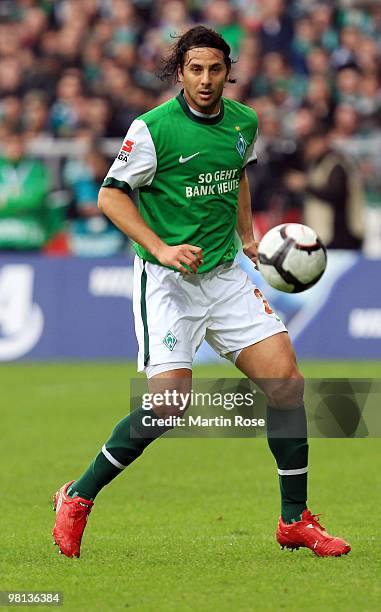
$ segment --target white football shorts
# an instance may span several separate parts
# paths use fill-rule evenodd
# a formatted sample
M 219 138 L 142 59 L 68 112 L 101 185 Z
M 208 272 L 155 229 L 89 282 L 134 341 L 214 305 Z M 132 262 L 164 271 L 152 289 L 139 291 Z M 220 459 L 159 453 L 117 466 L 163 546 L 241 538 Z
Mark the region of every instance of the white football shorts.
M 204 338 L 218 354 L 233 361 L 242 349 L 273 335 L 288 330 L 273 311 L 262 293 L 254 284 L 236 262 L 220 265 L 208 273 L 184 276 L 179 272 L 145 261 L 136 255 L 134 266 L 134 306 L 135 328 L 139 347 L 138 362 L 138 371 L 145 371 L 148 375 L 182 367 L 191 367 L 196 352 Z

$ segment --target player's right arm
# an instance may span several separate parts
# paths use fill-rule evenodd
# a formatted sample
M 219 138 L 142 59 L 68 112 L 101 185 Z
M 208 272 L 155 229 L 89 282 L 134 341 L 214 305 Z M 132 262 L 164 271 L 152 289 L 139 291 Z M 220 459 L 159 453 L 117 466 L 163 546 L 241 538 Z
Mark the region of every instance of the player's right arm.
M 202 251 L 200 247 L 186 244 L 175 246 L 169 246 L 149 227 L 140 214 L 131 198 L 121 190 L 117 188 L 106 187 L 102 187 L 99 193 L 98 202 L 98 206 L 107 217 L 124 233 L 131 239 L 139 244 L 148 251 L 163 265 L 173 267 L 185 274 L 189 273 L 183 264 L 189 266 L 193 272 L 197 272 L 197 268 L 202 262 Z
M 188 266 L 193 272 L 197 272 L 197 268 L 202 262 L 202 251 L 200 247 L 187 244 L 172 246 L 167 245 L 147 224 L 139 212 L 129 195 L 132 190 L 141 187 L 150 185 L 154 178 L 157 166 L 156 150 L 150 133 L 147 126 L 143 120 L 135 120 L 131 125 L 117 157 L 111 167 L 100 191 L 98 201 L 98 206 L 102 211 L 121 231 L 148 251 L 163 265 L 175 268 L 184 274 L 188 274 L 189 270 L 183 264 Z

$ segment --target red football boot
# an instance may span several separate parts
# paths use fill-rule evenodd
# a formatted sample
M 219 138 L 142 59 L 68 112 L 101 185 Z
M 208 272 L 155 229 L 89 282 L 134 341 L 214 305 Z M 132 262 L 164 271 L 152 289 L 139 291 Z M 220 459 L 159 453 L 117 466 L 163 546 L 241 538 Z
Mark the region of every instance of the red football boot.
M 318 515 L 312 515 L 310 511 L 306 509 L 302 514 L 301 520 L 291 524 L 285 524 L 282 518 L 279 519 L 278 527 L 276 536 L 278 542 L 282 548 L 286 547 L 292 550 L 301 547 L 305 547 L 310 549 L 317 555 L 322 557 L 329 556 L 333 556 L 337 557 L 350 552 L 351 546 L 342 539 L 329 535 L 322 525 L 319 522 Z
M 66 493 L 68 488 L 74 481 L 74 479 L 61 487 L 54 495 L 53 500 L 56 517 L 55 524 L 52 533 L 55 543 L 59 546 L 60 552 L 69 557 L 79 557 L 82 537 L 87 521 L 93 505 L 91 501 L 78 497 L 71 498 Z

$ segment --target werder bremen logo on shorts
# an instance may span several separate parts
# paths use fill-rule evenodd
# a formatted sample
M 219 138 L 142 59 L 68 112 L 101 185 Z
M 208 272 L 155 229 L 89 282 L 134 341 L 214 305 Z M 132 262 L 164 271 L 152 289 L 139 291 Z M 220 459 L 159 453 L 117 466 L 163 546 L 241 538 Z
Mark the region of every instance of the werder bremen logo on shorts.
M 165 336 L 163 340 L 164 345 L 171 351 L 173 351 L 174 348 L 177 343 L 177 339 L 173 333 L 169 330 Z

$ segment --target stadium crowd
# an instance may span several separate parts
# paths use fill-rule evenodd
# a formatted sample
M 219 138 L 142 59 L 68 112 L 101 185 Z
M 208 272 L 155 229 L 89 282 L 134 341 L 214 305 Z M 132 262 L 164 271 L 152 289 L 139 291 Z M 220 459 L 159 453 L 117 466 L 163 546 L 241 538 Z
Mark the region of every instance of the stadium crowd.
M 179 87 L 161 81 L 156 74 L 174 36 L 195 23 L 204 23 L 220 32 L 231 46 L 234 60 L 233 74 L 238 83 L 226 85 L 226 95 L 256 108 L 261 130 L 257 146 L 259 165 L 250 169 L 255 225 L 259 237 L 271 226 L 288 221 L 303 221 L 314 227 L 331 248 L 362 248 L 368 256 L 381 257 L 381 3 L 377 0 L 341 0 L 329 2 L 321 0 L 231 0 L 0 0 L 0 250 L 43 250 L 48 253 L 69 253 L 87 256 L 119 254 L 129 248 L 127 240 L 97 211 L 97 191 L 132 119 L 176 94 Z

